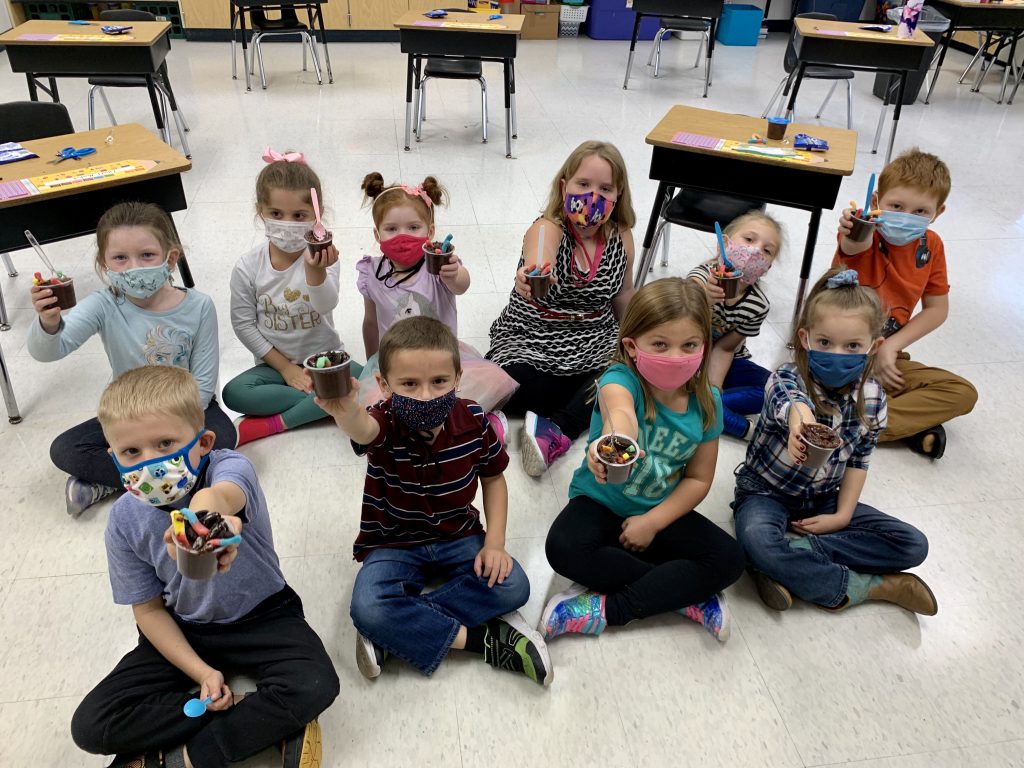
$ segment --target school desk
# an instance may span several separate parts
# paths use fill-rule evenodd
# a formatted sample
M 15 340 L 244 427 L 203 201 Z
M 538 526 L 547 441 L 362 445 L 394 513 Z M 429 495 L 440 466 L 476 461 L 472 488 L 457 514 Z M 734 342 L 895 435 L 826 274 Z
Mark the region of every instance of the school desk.
M 145 77 L 157 128 L 162 135 L 166 130 L 154 79 L 169 52 L 171 24 L 166 21 L 141 22 L 137 21 L 119 23 L 133 28 L 125 35 L 103 35 L 101 28 L 114 22 L 91 22 L 84 25 L 74 24 L 61 20 L 29 20 L 0 35 L 0 45 L 6 46 L 10 67 L 13 72 L 25 73 L 31 100 L 38 101 L 38 88 L 49 94 L 54 102 L 60 102 L 55 77 L 90 77 L 102 75 L 124 75 Z M 49 88 L 38 82 L 39 78 L 48 78 Z
M 812 125 L 789 124 L 785 138 L 790 141 L 798 132 L 827 140 L 830 149 L 825 153 L 794 153 L 791 145 L 772 140 L 766 145 L 748 145 L 753 134 L 765 135 L 766 120 L 747 116 L 678 105 L 670 110 L 646 137 L 646 143 L 653 147 L 649 175 L 658 185 L 634 282 L 639 287 L 645 281 L 654 257 L 652 239 L 664 205 L 679 188 L 695 189 L 760 200 L 769 203 L 808 211 L 810 216 L 794 310 L 794 323 L 799 314 L 810 273 L 822 210 L 834 208 L 843 177 L 851 175 L 854 169 L 857 135 L 855 131 Z M 761 156 L 733 147 L 765 147 L 800 155 L 801 159 Z M 717 140 L 712 147 L 676 143 L 680 133 Z
M 1004 33 L 1012 37 L 1009 61 L 1014 62 L 1017 40 L 1024 31 L 1024 0 L 982 3 L 971 0 L 926 0 L 926 4 L 934 8 L 950 20 L 950 25 L 940 40 L 939 58 L 924 103 L 929 101 L 949 46 L 954 34 L 959 31 L 979 31 Z M 998 103 L 1003 103 L 1010 70 L 1009 66 L 1004 69 L 1004 74 Z M 1012 95 L 1008 103 L 1012 103 Z
M 512 139 L 516 137 L 513 120 L 512 104 L 515 97 L 514 61 L 517 53 L 517 44 L 525 17 L 517 14 L 501 14 L 501 19 L 493 20 L 473 12 L 459 13 L 452 12 L 440 19 L 427 18 L 421 11 L 409 11 L 398 18 L 393 25 L 399 30 L 401 51 L 408 55 L 406 79 L 406 111 L 404 149 L 410 151 L 414 94 L 417 104 L 422 76 L 422 57 L 441 58 L 470 58 L 503 64 L 506 149 L 506 157 L 512 158 Z
M 893 74 L 899 77 L 893 118 L 886 156 L 886 164 L 890 160 L 900 117 L 907 73 L 921 68 L 934 43 L 921 29 L 916 29 L 910 39 L 897 38 L 897 24 L 887 33 L 863 30 L 864 22 L 844 22 L 807 18 L 795 18 L 794 23 L 797 33 L 793 42 L 799 65 L 787 107 L 787 115 L 792 119 L 794 105 L 807 66 L 828 66 Z M 889 104 L 888 89 L 883 104 L 883 112 Z

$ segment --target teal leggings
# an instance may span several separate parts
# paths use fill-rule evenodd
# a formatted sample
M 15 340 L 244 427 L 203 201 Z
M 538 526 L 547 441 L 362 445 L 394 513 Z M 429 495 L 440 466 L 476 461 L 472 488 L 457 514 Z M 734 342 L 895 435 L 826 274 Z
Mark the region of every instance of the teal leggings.
M 267 364 L 260 364 L 237 376 L 226 384 L 223 391 L 223 402 L 226 407 L 237 412 L 253 416 L 268 416 L 280 414 L 286 428 L 293 428 L 325 418 L 327 414 L 314 403 L 314 395 L 304 393 L 286 384 L 281 374 Z M 363 367 L 354 361 L 350 364 L 351 375 L 358 378 Z

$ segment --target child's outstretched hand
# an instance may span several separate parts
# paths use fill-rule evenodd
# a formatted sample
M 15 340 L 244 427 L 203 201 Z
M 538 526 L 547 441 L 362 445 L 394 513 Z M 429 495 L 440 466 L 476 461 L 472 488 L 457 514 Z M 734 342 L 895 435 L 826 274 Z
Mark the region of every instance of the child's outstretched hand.
M 896 363 L 899 351 L 896 347 L 884 341 L 876 352 L 875 367 L 875 372 L 886 390 L 900 392 L 903 388 L 905 383 Z
M 605 484 L 607 481 L 607 466 L 597 458 L 597 446 L 603 438 L 599 437 L 588 446 L 587 455 L 587 464 L 596 481 L 600 484 Z M 644 450 L 640 449 L 637 459 L 638 461 L 644 458 L 646 454 Z
M 806 446 L 802 438 L 803 426 L 805 422 L 815 422 L 815 417 L 809 407 L 805 403 L 798 402 L 791 405 L 788 418 L 790 430 L 787 446 L 789 454 L 797 466 L 801 465 L 807 458 Z
M 725 299 L 725 293 L 718 281 L 713 275 L 709 275 L 707 281 L 697 281 L 705 291 L 709 301 L 712 305 L 722 303 Z
M 41 325 L 47 333 L 52 334 L 56 332 L 60 325 L 61 317 L 61 311 L 57 304 L 57 298 L 53 293 L 51 289 L 44 285 L 31 285 L 30 290 L 33 306 L 39 316 Z
M 514 290 L 523 298 L 528 301 L 532 301 L 532 291 L 526 276 L 528 272 L 532 271 L 533 267 L 525 265 L 517 270 Z M 551 285 L 556 285 L 558 281 L 553 271 L 550 274 Z
M 842 212 L 838 226 L 838 231 L 841 236 L 845 238 L 849 238 L 852 230 L 852 220 L 853 208 L 845 208 Z
M 339 256 L 339 252 L 333 243 L 324 249 L 320 249 L 317 255 L 314 255 L 308 247 L 305 251 L 304 256 L 306 264 L 315 268 L 325 269 L 337 263 Z
M 345 397 L 323 400 L 318 397 L 314 398 L 314 403 L 337 420 L 347 418 L 357 411 L 363 410 L 359 404 L 357 396 L 359 388 L 359 384 L 355 377 L 350 377 L 350 391 Z
M 232 693 L 224 678 L 222 673 L 214 669 L 210 668 L 209 672 L 199 681 L 200 687 L 198 698 L 206 700 L 207 696 L 213 700 L 206 707 L 207 711 L 219 712 L 232 707 L 233 699 Z
M 238 555 L 238 545 L 230 545 L 222 550 L 218 555 L 217 559 L 218 565 L 217 569 L 218 573 L 227 572 Z M 176 560 L 177 556 L 172 527 L 168 527 L 164 533 L 163 538 L 168 554 L 172 559 Z M 243 527 L 243 522 L 239 517 L 232 515 L 222 515 L 222 517 L 235 534 L 241 534 Z
M 485 545 L 478 553 L 474 562 L 474 571 L 479 578 L 488 578 L 488 588 L 493 587 L 495 583 L 502 584 L 511 572 L 513 567 L 513 560 L 504 548 L 487 545 L 485 540 Z
M 308 372 L 301 366 L 295 365 L 291 365 L 284 371 L 282 375 L 287 385 L 302 392 L 308 393 L 312 391 L 312 381 Z

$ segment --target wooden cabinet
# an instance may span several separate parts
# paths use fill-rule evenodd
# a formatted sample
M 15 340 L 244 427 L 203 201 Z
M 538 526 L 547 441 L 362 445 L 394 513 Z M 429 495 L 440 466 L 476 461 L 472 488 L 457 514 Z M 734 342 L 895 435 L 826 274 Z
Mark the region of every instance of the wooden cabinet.
M 348 0 L 351 17 L 351 29 L 393 29 L 393 21 L 409 10 L 409 0 Z
M 409 10 L 427 11 L 439 7 L 466 7 L 466 0 L 329 0 L 323 7 L 325 27 L 329 30 L 393 30 L 393 21 Z M 205 29 L 227 29 L 229 25 L 229 0 L 179 0 L 186 27 Z M 304 12 L 299 11 L 300 20 L 305 18 Z

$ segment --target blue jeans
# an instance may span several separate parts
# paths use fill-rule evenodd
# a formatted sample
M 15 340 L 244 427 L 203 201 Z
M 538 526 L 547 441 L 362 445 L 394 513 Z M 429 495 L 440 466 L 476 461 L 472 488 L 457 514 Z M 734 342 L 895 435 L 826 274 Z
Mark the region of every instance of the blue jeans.
M 479 535 L 417 546 L 384 548 L 371 551 L 363 563 L 354 583 L 350 614 L 356 629 L 380 647 L 406 661 L 429 676 L 434 672 L 446 655 L 461 626 L 476 627 L 488 620 L 515 610 L 526 603 L 531 592 L 528 578 L 519 564 L 513 560 L 513 570 L 503 583 L 488 587 L 487 580 L 476 576 L 473 569 L 475 557 L 483 545 L 485 536 Z M 446 583 L 429 593 L 422 593 L 427 581 L 438 578 L 447 579 Z
M 763 406 L 765 386 L 770 374 L 768 370 L 748 359 L 734 359 L 723 382 L 722 394 L 724 429 L 725 433 L 735 437 L 743 437 L 748 427 L 748 422 L 744 415 L 759 414 Z
M 737 484 L 733 504 L 737 538 L 745 551 L 750 565 L 786 587 L 794 594 L 807 601 L 828 607 L 835 607 L 842 603 L 847 591 L 850 570 L 864 574 L 881 574 L 899 572 L 919 565 L 927 557 L 928 543 L 924 534 L 916 528 L 859 502 L 848 526 L 839 531 L 823 535 L 806 535 L 810 549 L 793 547 L 785 536 L 790 520 L 822 514 L 835 514 L 839 492 L 803 499 L 780 493 L 759 476 L 743 468 L 737 474 Z

